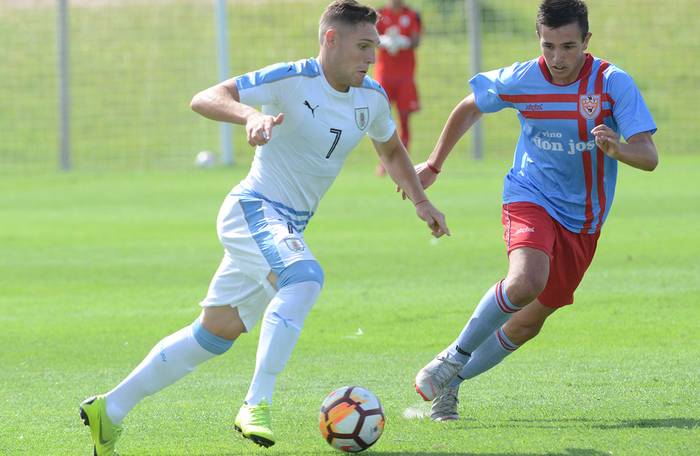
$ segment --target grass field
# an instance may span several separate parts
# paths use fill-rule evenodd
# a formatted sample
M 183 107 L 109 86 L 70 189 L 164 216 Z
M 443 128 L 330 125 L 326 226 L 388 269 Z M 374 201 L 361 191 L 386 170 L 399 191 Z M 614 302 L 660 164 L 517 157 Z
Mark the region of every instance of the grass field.
M 622 167 L 616 201 L 593 264 L 579 290 L 576 304 L 551 320 L 540 336 L 493 370 L 463 385 L 460 409 L 464 419 L 447 425 L 402 417 L 406 407 L 425 408 L 411 387 L 414 373 L 457 334 L 484 290 L 504 274 L 506 263 L 500 238 L 499 192 L 507 160 L 492 159 L 473 164 L 454 156 L 430 197 L 446 212 L 454 236 L 433 243 L 409 205 L 400 201 L 388 181 L 372 176 L 373 159 L 359 156 L 347 166 L 323 202 L 305 237 L 326 271 L 326 287 L 309 318 L 292 360 L 278 382 L 273 417 L 279 443 L 267 453 L 240 439 L 230 427 L 253 371 L 257 332 L 241 338 L 226 355 L 204 365 L 176 385 L 142 402 L 125 421 L 126 429 L 119 447 L 121 455 L 233 455 L 256 454 L 300 455 L 333 454 L 317 433 L 317 410 L 326 392 L 346 384 L 362 384 L 382 399 L 387 415 L 386 433 L 370 452 L 379 455 L 687 455 L 700 453 L 700 351 L 696 339 L 700 329 L 700 275 L 697 190 L 699 159 L 691 157 L 663 157 L 658 171 L 650 174 Z M 90 455 L 88 431 L 78 420 L 78 404 L 86 396 L 109 389 L 129 373 L 158 340 L 192 321 L 221 255 L 213 224 L 220 200 L 246 170 L 230 170 L 50 175 L 3 178 L 0 182 L 0 289 L 0 455 Z
M 591 1 L 592 53 L 610 59 L 635 77 L 656 119 L 661 166 L 651 175 L 622 166 L 616 199 L 594 262 L 580 288 L 576 304 L 552 318 L 541 334 L 495 369 L 463 385 L 459 422 L 440 424 L 403 417 L 406 409 L 428 410 L 411 387 L 415 373 L 457 335 L 484 291 L 504 274 L 507 264 L 501 239 L 500 196 L 502 177 L 509 165 L 518 124 L 513 111 L 485 118 L 486 161 L 468 162 L 469 140 L 462 141 L 430 195 L 447 216 L 454 236 L 435 242 L 387 180 L 376 179 L 368 140 L 355 151 L 306 232 L 306 240 L 326 271 L 326 286 L 310 316 L 290 363 L 278 382 L 272 418 L 280 443 L 266 452 L 239 438 L 231 426 L 252 375 L 258 331 L 240 338 L 229 353 L 206 364 L 174 386 L 142 402 L 126 420 L 120 455 L 334 455 L 317 430 L 317 411 L 326 393 L 342 385 L 357 384 L 373 390 L 384 403 L 388 427 L 370 454 L 515 456 L 700 455 L 700 275 L 699 130 L 695 125 L 700 83 L 691 58 L 699 52 L 697 0 L 678 0 L 664 7 L 652 0 Z M 189 111 L 190 96 L 216 81 L 213 2 L 197 0 L 103 0 L 71 1 L 72 146 L 75 172 L 57 175 L 55 1 L 0 0 L 0 288 L 0 455 L 91 455 L 88 431 L 78 419 L 78 404 L 87 396 L 110 389 L 128 373 L 162 337 L 192 322 L 222 253 L 213 225 L 222 197 L 245 173 L 252 154 L 238 128 L 235 143 L 239 168 L 204 170 L 189 169 L 197 150 L 218 150 L 218 126 Z M 469 56 L 460 1 L 416 0 L 427 29 L 418 56 L 418 81 L 424 108 L 413 118 L 413 157 L 421 160 L 430 150 L 449 111 L 467 90 Z M 231 70 L 234 75 L 274 62 L 316 55 L 315 29 L 318 15 L 328 0 L 271 1 L 229 0 Z M 538 52 L 531 25 L 538 0 L 484 0 L 484 69 L 532 57 Z

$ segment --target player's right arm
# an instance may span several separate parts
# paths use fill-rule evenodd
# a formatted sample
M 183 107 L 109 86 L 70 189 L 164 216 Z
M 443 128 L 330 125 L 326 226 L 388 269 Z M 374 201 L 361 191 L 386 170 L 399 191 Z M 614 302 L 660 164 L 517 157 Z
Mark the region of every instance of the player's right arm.
M 405 147 L 395 131 L 386 142 L 372 140 L 375 148 L 385 166 L 388 173 L 404 192 L 403 194 L 413 202 L 418 216 L 427 223 L 436 239 L 444 234 L 450 235 L 450 231 L 446 224 L 444 215 L 432 205 L 425 194 L 417 178 Z
M 234 78 L 228 80 L 197 93 L 193 98 L 190 105 L 191 109 L 203 116 L 212 120 L 232 123 L 241 125 L 245 125 L 248 143 L 252 146 L 265 145 L 272 136 L 272 127 L 283 122 L 284 114 L 280 113 L 276 116 L 265 115 L 253 107 L 240 102 L 240 95 Z
M 422 185 L 426 188 L 436 181 L 437 174 L 441 169 L 447 157 L 457 143 L 473 124 L 477 122 L 482 114 L 477 105 L 475 99 L 474 94 L 470 94 L 459 103 L 453 110 L 444 126 L 439 138 L 433 151 L 425 162 L 418 164 L 415 168 Z

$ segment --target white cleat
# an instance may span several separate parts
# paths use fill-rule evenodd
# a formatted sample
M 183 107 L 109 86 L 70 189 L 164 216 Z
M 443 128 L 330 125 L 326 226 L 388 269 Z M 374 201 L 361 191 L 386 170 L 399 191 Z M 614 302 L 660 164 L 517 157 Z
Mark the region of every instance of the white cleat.
M 439 354 L 428 364 L 422 369 L 418 373 L 415 380 L 415 388 L 418 394 L 426 401 L 431 401 L 441 394 L 449 384 L 459 373 L 464 365 L 450 357 L 446 350 Z
M 459 399 L 458 400 L 459 387 L 453 387 L 449 386 L 444 389 L 442 393 L 435 398 L 432 403 L 430 418 L 434 421 L 442 422 L 443 421 L 450 421 L 459 419 L 458 407 Z

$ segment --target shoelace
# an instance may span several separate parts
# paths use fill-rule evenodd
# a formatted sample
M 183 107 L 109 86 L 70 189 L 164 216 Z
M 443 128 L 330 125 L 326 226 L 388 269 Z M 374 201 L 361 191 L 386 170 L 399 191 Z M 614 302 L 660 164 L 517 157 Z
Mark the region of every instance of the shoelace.
M 435 398 L 431 410 L 431 414 L 437 416 L 457 415 L 457 409 L 459 401 L 458 396 L 458 387 L 447 387 L 441 395 Z
M 458 373 L 462 366 L 459 362 L 453 360 L 446 356 L 438 356 L 437 359 L 443 362 L 436 369 L 433 375 L 435 377 L 439 384 L 443 384 L 452 379 Z

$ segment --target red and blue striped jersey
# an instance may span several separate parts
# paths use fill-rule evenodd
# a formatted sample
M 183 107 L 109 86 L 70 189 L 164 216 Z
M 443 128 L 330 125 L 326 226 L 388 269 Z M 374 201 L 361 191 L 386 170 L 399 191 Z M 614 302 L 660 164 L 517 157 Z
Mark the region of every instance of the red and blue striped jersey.
M 515 151 L 513 165 L 504 181 L 503 203 L 530 202 L 540 205 L 556 220 L 569 230 L 578 233 L 594 233 L 600 230 L 609 212 L 614 196 L 617 173 L 617 161 L 607 156 L 596 145 L 591 130 L 597 125 L 604 123 L 625 138 L 644 132 L 656 132 L 656 125 L 634 81 L 627 73 L 605 61 L 586 53 L 585 63 L 576 81 L 567 85 L 555 84 L 542 57 L 496 70 L 478 74 L 470 80 L 477 106 L 484 113 L 495 112 L 508 107 L 516 109 L 521 126 L 521 133 Z

